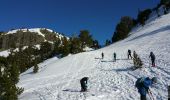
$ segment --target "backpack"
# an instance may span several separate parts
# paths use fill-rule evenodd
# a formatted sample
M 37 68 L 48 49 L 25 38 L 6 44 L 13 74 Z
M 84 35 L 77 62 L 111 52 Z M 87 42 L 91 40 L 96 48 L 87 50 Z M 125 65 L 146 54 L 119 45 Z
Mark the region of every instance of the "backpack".
M 142 87 L 144 82 L 144 79 L 146 78 L 142 77 L 140 78 L 138 78 L 135 84 L 135 87 L 138 88 Z

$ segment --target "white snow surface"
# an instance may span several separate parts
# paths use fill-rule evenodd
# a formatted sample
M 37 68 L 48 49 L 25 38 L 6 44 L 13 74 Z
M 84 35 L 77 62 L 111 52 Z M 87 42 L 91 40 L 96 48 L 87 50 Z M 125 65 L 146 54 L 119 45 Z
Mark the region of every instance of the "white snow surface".
M 4 50 L 6 51 L 1 51 L 0 54 L 0 56 L 6 57 L 9 56 L 10 52 L 9 50 Z
M 10 49 L 6 50 L 0 52 L 0 56 L 7 57 L 8 57 L 10 53 Z M 34 46 L 36 47 L 34 48 L 38 48 L 36 49 L 40 50 L 40 45 L 38 44 Z M 25 50 L 24 49 L 28 48 L 28 46 L 25 46 L 21 49 Z M 19 48 L 17 48 L 13 51 L 19 51 Z
M 27 28 L 23 29 L 18 29 L 12 30 L 6 33 L 9 34 L 13 34 L 18 32 L 16 31 L 21 31 L 25 32 L 29 31 L 32 32 L 37 33 L 42 36 L 44 37 L 46 36 L 42 33 L 41 32 L 40 30 L 43 29 L 45 29 L 49 31 L 49 32 L 53 32 L 57 35 L 55 36 L 58 37 L 60 39 L 64 37 L 64 36 L 58 33 L 53 31 L 54 30 L 43 28 L 32 28 L 28 29 Z M 65 37 L 68 39 L 69 39 L 69 37 Z
M 32 28 L 30 29 L 17 29 L 9 31 L 7 34 L 12 34 L 17 33 L 15 32 L 22 30 L 20 31 L 27 32 L 27 30 L 31 32 L 33 32 L 37 33 L 42 36 L 45 37 L 45 35 L 39 31 L 43 28 Z
M 20 75 L 20 80 L 18 86 L 24 88 L 24 92 L 19 96 L 19 100 L 139 100 L 140 96 L 137 90 L 134 86 L 137 78 L 144 76 L 152 77 L 156 76 L 158 79 L 158 83 L 154 85 L 150 88 L 153 94 L 154 100 L 168 100 L 168 94 L 167 87 L 170 82 L 170 20 L 170 14 L 166 14 L 149 22 L 143 27 L 139 27 L 134 29 L 129 37 L 123 40 L 101 49 L 94 51 L 81 53 L 73 55 L 68 56 L 61 59 L 58 59 L 55 57 L 39 64 L 40 70 L 37 74 L 32 73 L 32 68 L 25 72 Z M 127 60 L 127 49 L 135 50 L 140 57 L 144 64 L 143 68 L 135 70 L 130 70 L 133 65 L 133 60 Z M 84 93 L 80 92 L 80 79 L 85 76 L 89 77 L 88 92 Z M 150 67 L 149 53 L 152 51 L 156 56 L 156 67 Z M 117 52 L 117 61 L 113 63 L 113 52 Z M 104 59 L 101 59 L 101 52 L 104 52 Z
M 83 50 L 86 51 L 93 51 L 95 49 L 91 48 L 90 48 L 86 46 Z

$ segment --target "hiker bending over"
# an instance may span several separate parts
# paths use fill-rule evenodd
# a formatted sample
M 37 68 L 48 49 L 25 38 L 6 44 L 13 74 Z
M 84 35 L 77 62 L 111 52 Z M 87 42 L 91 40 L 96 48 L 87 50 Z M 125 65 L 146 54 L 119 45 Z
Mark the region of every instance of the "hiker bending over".
M 154 77 L 151 79 L 148 77 L 140 77 L 142 78 L 138 78 L 135 85 L 137 87 L 139 94 L 140 92 L 140 97 L 141 99 L 139 100 L 146 100 L 146 94 L 150 93 L 148 94 L 151 96 L 152 95 L 150 90 L 149 89 L 149 88 L 152 84 L 157 83 L 157 79 L 158 78 Z
M 81 88 L 81 92 L 83 92 L 87 91 L 87 85 L 88 77 L 84 77 L 80 80 Z

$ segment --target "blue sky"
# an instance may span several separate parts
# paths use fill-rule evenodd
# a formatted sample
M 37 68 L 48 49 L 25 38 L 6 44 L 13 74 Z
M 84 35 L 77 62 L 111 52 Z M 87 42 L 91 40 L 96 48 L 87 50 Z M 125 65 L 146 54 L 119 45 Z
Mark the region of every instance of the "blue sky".
M 35 28 L 39 27 L 48 28 L 55 30 L 55 31 L 64 33 L 66 36 L 70 36 L 74 33 L 79 34 L 79 31 L 82 30 L 86 29 L 90 31 L 93 37 L 98 40 L 100 44 L 104 44 L 106 39 L 111 39 L 112 36 L 116 25 L 119 21 L 122 15 L 123 16 L 130 16 L 136 18 L 138 11 L 138 9 L 152 8 L 156 6 L 159 2 L 159 0 L 0 0 L 0 31 L 6 31 L 12 29 L 24 27 L 31 28 Z

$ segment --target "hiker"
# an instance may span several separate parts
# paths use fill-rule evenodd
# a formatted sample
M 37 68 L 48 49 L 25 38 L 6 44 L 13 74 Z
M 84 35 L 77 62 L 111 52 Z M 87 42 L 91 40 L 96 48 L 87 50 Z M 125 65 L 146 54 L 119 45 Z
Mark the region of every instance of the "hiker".
M 134 69 L 141 68 L 142 68 L 143 62 L 142 61 L 135 51 L 133 53 L 133 57 Z
M 138 57 L 135 51 L 133 53 L 133 60 L 134 66 L 136 69 L 137 66 L 138 61 L 137 63 L 137 61 Z
M 153 96 L 149 88 L 151 85 L 157 83 L 157 79 L 158 78 L 154 77 L 151 79 L 148 77 L 140 77 L 142 78 L 138 78 L 135 84 L 136 88 L 137 88 L 139 93 L 140 93 L 140 97 L 141 99 L 139 100 L 146 100 L 146 94 L 150 94 L 149 95 L 151 99 L 151 95 L 153 99 Z
M 116 53 L 114 51 L 113 56 L 115 63 L 116 61 Z
M 135 51 L 133 51 L 133 58 L 137 58 L 137 55 Z
M 102 56 L 102 60 L 104 57 L 104 53 L 102 51 L 102 55 L 101 53 Z
M 132 51 L 128 49 L 128 60 L 130 56 L 132 60 L 131 52 Z
M 84 77 L 80 80 L 81 88 L 81 92 L 86 92 L 87 90 L 87 82 L 89 78 L 88 77 Z
M 149 58 L 151 58 L 152 66 L 153 67 L 155 67 L 155 56 L 152 51 L 151 53 L 150 51 L 150 55 Z

